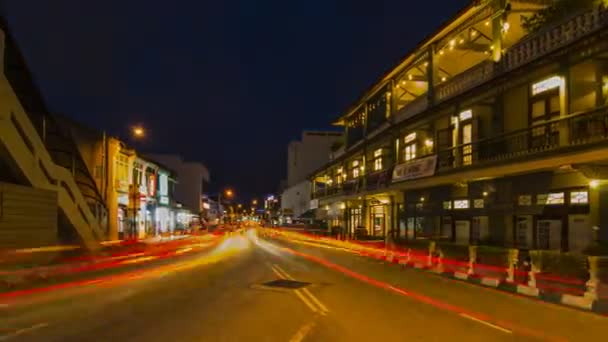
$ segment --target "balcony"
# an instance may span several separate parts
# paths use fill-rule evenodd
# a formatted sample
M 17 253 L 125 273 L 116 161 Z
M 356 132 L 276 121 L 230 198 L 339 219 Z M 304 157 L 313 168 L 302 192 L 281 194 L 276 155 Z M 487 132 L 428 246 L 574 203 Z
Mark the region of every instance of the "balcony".
M 494 77 L 495 65 L 493 61 L 485 61 L 474 66 L 446 82 L 439 85 L 435 88 L 436 94 L 436 99 L 437 103 L 442 102 L 450 98 L 454 97 L 487 81 Z
M 442 171 L 472 165 L 476 165 L 536 155 L 560 149 L 571 148 L 596 142 L 605 141 L 608 137 L 608 106 L 593 111 L 576 114 L 563 118 L 511 132 L 495 137 L 443 150 L 438 152 L 438 169 Z
M 607 26 L 608 22 L 608 10 L 602 6 L 595 9 L 570 18 L 556 25 L 551 25 L 531 35 L 510 48 L 503 58 L 504 70 L 509 71 L 576 41 L 577 40 L 602 28 Z
M 366 190 L 374 190 L 378 189 L 385 188 L 390 185 L 391 179 L 391 175 L 392 173 L 390 169 L 380 171 L 368 174 L 366 177 Z
M 406 104 L 405 106 L 395 113 L 395 123 L 399 123 L 415 116 L 425 111 L 428 107 L 428 98 L 426 94 L 418 97 L 412 101 Z

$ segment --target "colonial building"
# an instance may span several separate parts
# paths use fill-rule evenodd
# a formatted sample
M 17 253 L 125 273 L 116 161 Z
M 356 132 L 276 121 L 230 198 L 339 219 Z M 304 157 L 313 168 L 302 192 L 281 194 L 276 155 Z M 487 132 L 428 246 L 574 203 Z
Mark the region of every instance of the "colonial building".
M 315 172 L 312 177 L 313 196 L 327 213 L 331 226 L 342 226 L 348 234 L 384 237 L 390 234 L 400 240 L 429 239 L 449 240 L 459 244 L 488 244 L 529 249 L 550 249 L 582 252 L 596 237 L 608 241 L 608 107 L 608 11 L 601 5 L 546 23 L 538 29 L 531 29 L 523 21 L 554 2 L 534 0 L 491 0 L 473 2 L 411 51 L 334 122 L 344 127 L 346 144 L 333 160 Z

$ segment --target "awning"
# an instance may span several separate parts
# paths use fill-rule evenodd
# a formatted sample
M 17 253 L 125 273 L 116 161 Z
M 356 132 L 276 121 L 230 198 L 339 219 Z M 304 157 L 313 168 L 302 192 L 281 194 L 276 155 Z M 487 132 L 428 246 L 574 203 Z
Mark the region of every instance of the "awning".
M 298 218 L 307 219 L 315 219 L 316 217 L 315 213 L 315 209 L 311 209 L 309 210 L 308 210 L 298 217 Z

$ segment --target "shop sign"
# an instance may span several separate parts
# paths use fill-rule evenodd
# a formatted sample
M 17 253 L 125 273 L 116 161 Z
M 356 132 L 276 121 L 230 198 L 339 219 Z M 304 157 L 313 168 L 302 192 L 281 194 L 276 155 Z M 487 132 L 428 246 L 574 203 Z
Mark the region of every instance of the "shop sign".
M 159 203 L 162 205 L 167 205 L 169 204 L 169 200 L 168 196 L 161 196 L 159 200 Z
M 161 196 L 167 196 L 168 194 L 168 175 L 163 173 L 160 173 L 159 176 L 159 192 Z
M 437 159 L 437 155 L 423 158 L 414 161 L 398 165 L 394 168 L 393 174 L 392 181 L 395 182 L 420 178 L 434 175 L 436 169 Z
M 117 190 L 118 191 L 123 192 L 127 192 L 129 188 L 129 184 L 128 181 L 121 179 L 116 179 L 115 185 Z
M 148 196 L 153 197 L 155 196 L 156 192 L 156 178 L 154 175 L 150 175 L 148 179 L 148 193 L 147 191 Z
M 128 194 L 120 194 L 118 197 L 118 204 L 128 206 L 129 202 L 129 199 Z
M 317 209 L 319 206 L 319 200 L 317 199 L 312 199 L 310 202 L 310 209 Z

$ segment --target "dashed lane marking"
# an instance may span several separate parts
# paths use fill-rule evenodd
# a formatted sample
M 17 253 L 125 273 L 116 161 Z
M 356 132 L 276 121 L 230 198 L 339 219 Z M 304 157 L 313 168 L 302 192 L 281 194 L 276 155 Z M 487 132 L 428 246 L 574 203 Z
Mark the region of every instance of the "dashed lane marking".
M 289 341 L 290 342 L 299 342 L 303 341 L 310 332 L 314 327 L 315 326 L 315 322 L 313 321 L 301 327 L 296 333 Z
M 40 323 L 30 327 L 17 330 L 14 331 L 8 334 L 0 336 L 0 341 L 6 341 L 24 334 L 43 328 L 48 326 L 50 324 L 46 323 Z
M 479 323 L 495 329 L 503 332 L 508 334 L 512 334 L 512 331 L 494 324 L 485 321 L 466 314 L 464 313 L 460 313 L 459 316 L 463 317 L 468 319 Z
M 305 288 L 301 291 L 307 296 L 317 305 L 320 310 L 321 315 L 326 315 L 329 311 L 327 307 L 315 296 L 307 289 Z M 276 269 L 281 273 L 284 274 L 287 279 L 294 280 L 294 278 L 290 275 L 278 265 L 275 264 Z M 297 290 L 296 292 L 297 292 L 301 290 Z

